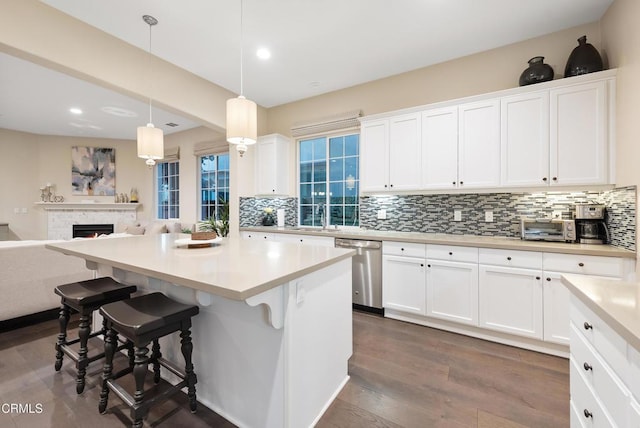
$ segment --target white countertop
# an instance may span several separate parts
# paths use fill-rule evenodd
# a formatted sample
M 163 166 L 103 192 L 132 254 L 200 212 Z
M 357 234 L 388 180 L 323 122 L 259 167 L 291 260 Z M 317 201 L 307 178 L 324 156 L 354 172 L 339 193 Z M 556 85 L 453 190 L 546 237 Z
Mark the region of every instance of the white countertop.
M 577 297 L 598 316 L 602 319 L 633 347 L 640 350 L 640 283 L 626 282 L 586 276 L 566 274 L 562 276 L 562 281 L 568 288 Z
M 86 239 L 47 244 L 47 248 L 94 262 L 114 267 L 236 300 L 243 300 L 297 278 L 352 256 L 356 251 L 331 247 L 309 246 L 277 242 L 258 242 L 236 238 L 224 238 L 222 242 L 207 248 L 195 248 L 177 247 L 173 241 L 190 236 L 182 234 L 159 234 L 157 235 L 135 236 L 112 239 Z
M 636 258 L 635 252 L 608 245 L 593 245 L 570 243 L 535 241 L 527 241 L 516 238 L 470 235 L 458 235 L 438 233 L 405 232 L 387 231 L 381 231 L 362 229 L 340 229 L 334 230 L 330 229 L 324 230 L 309 228 L 245 227 L 240 231 L 252 231 L 270 233 L 283 233 L 358 239 L 366 239 L 448 245 L 532 251 L 572 254 L 605 256 L 629 258 Z

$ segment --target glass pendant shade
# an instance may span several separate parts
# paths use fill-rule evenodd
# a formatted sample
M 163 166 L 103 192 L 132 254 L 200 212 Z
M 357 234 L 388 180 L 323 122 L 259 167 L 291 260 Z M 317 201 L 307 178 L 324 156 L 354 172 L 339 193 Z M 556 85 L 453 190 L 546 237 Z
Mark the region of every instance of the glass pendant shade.
M 246 150 L 246 146 L 255 144 L 257 139 L 257 107 L 255 102 L 248 100 L 243 96 L 227 100 L 226 111 L 227 112 L 226 123 L 227 141 L 232 144 L 238 145 L 238 150 L 243 154 Z
M 160 128 L 155 128 L 152 123 L 148 123 L 147 126 L 143 126 L 137 128 L 137 147 L 138 157 L 146 160 L 147 165 L 151 166 L 155 164 L 155 160 L 163 159 L 164 155 L 163 132 Z

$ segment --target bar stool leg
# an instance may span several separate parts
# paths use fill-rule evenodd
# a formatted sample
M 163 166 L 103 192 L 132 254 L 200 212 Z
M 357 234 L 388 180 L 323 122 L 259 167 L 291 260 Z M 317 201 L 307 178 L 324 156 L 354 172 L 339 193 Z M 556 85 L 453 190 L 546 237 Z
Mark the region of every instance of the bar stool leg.
M 160 347 L 158 339 L 154 339 L 153 341 L 151 359 L 153 363 L 154 379 L 154 383 L 157 384 L 159 383 L 161 377 L 160 374 L 160 364 L 158 360 L 163 356 L 160 351 Z
M 132 428 L 142 428 L 144 412 L 140 407 L 143 402 L 144 396 L 144 383 L 148 367 L 149 358 L 147 354 L 149 351 L 145 343 L 145 346 L 136 346 L 135 351 L 135 364 L 133 370 L 133 374 L 135 379 L 136 389 L 134 395 L 134 405 L 131 413 L 134 420 Z
M 110 327 L 105 334 L 105 342 L 104 349 L 105 357 L 102 378 L 102 389 L 100 395 L 99 410 L 100 414 L 105 414 L 108 401 L 109 390 L 107 382 L 112 377 L 113 365 L 113 358 L 117 342 L 117 333 Z
M 78 372 L 77 371 L 76 390 L 78 394 L 83 392 L 85 385 L 86 368 L 88 365 L 88 340 L 90 333 L 90 316 L 83 313 L 80 318 L 79 329 L 80 348 L 79 350 L 77 366 Z
M 197 380 L 193 369 L 192 358 L 192 353 L 193 347 L 190 330 L 188 327 L 181 330 L 181 349 L 185 362 L 185 371 L 187 383 L 189 403 L 191 412 L 195 414 L 197 407 L 196 392 L 195 385 Z
M 70 317 L 69 309 L 66 305 L 62 304 L 60 309 L 59 316 L 59 332 L 56 345 L 55 347 L 56 351 L 56 355 L 55 370 L 58 371 L 61 369 L 64 354 L 62 350 L 62 346 L 66 343 L 67 331 L 68 322 Z
M 127 341 L 127 353 L 129 361 L 129 367 L 132 368 L 134 367 L 135 359 L 134 347 L 133 342 L 129 341 Z

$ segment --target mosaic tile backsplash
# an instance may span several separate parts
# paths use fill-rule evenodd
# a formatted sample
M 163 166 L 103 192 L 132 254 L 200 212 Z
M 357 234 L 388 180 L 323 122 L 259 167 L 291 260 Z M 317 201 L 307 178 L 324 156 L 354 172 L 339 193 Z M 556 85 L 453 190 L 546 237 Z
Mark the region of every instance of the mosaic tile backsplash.
M 260 226 L 265 213 L 264 208 L 272 208 L 275 219 L 277 209 L 285 209 L 285 226 L 293 227 L 297 226 L 298 212 L 297 214 L 298 207 L 297 198 L 293 197 L 281 198 L 268 198 L 240 197 L 239 205 L 240 215 L 240 227 L 245 227 Z
M 561 211 L 564 218 L 570 218 L 571 206 L 576 203 L 592 202 L 603 203 L 607 206 L 606 222 L 610 230 L 612 245 L 635 251 L 636 186 L 597 192 L 511 193 L 415 195 L 401 196 L 361 196 L 360 215 L 361 227 L 377 230 L 385 230 L 515 237 L 520 237 L 520 216 L 551 217 L 554 211 Z M 493 211 L 494 222 L 484 222 L 485 210 Z M 377 212 L 380 208 L 386 210 L 387 220 L 377 220 Z M 454 210 L 460 210 L 462 214 L 462 221 L 453 221 Z
M 551 217 L 554 211 L 561 211 L 564 218 L 570 218 L 572 206 L 576 203 L 592 202 L 603 203 L 607 206 L 606 222 L 610 231 L 612 245 L 636 251 L 636 185 L 607 191 L 557 192 L 541 193 L 440 194 L 424 195 L 364 196 L 360 198 L 360 227 L 376 230 L 462 234 L 490 236 L 520 237 L 520 216 Z M 287 226 L 297 226 L 298 198 L 264 198 L 242 197 L 240 201 L 240 211 L 241 227 L 259 226 L 264 213 L 263 208 L 270 207 L 274 209 L 282 208 L 286 210 L 285 222 Z M 494 222 L 484 222 L 485 210 L 493 211 Z M 377 220 L 377 212 L 381 209 L 386 210 L 386 220 Z M 462 221 L 453 221 L 454 210 L 460 210 L 462 214 Z

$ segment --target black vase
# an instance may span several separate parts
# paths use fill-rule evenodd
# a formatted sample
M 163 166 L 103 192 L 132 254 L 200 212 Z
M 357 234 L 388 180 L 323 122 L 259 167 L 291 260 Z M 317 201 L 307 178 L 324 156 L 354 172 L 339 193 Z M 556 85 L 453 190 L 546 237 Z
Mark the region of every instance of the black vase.
M 529 67 L 523 71 L 519 79 L 519 85 L 521 86 L 553 80 L 554 75 L 553 69 L 550 65 L 543 63 L 544 57 L 540 56 L 537 56 L 532 58 L 528 61 Z
M 262 225 L 265 226 L 273 226 L 275 223 L 275 221 L 272 215 L 265 215 L 262 219 Z
M 569 57 L 565 69 L 565 77 L 575 76 L 599 71 L 603 71 L 603 62 L 601 57 L 596 48 L 591 44 L 586 42 L 587 36 L 583 36 L 578 39 L 579 45 L 575 48 L 574 48 Z

